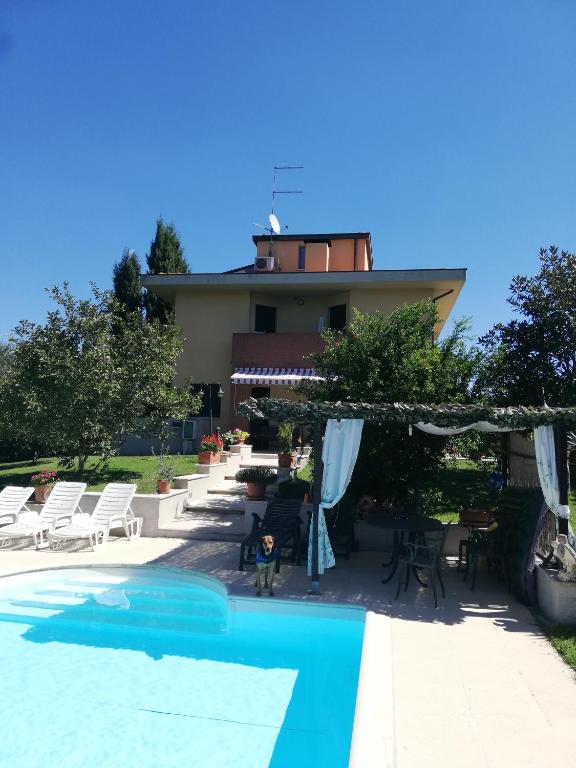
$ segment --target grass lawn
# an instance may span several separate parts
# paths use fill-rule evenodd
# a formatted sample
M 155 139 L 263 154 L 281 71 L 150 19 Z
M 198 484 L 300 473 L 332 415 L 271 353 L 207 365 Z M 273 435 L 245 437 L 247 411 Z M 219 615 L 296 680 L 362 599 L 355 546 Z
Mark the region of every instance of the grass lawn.
M 541 627 L 551 643 L 558 652 L 565 662 L 576 671 L 576 627 L 562 626 L 549 627 L 541 622 Z
M 0 487 L 7 485 L 28 485 L 32 475 L 46 469 L 56 469 L 60 480 L 80 480 L 88 483 L 88 490 L 95 491 L 102 490 L 105 484 L 109 482 L 136 482 L 140 493 L 154 493 L 156 489 L 156 471 L 158 460 L 152 456 L 118 456 L 112 458 L 105 469 L 94 470 L 96 459 L 89 460 L 87 467 L 81 478 L 75 470 L 61 469 L 56 459 L 52 458 L 40 459 L 35 463 L 28 461 L 13 462 L 0 464 Z M 192 455 L 172 457 L 172 462 L 176 468 L 176 475 L 193 473 L 197 464 L 197 455 Z

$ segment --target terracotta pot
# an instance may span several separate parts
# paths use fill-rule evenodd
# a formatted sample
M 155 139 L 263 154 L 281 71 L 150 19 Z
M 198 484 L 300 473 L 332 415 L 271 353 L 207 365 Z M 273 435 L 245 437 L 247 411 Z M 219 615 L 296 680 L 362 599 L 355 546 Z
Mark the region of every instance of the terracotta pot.
M 212 464 L 216 464 L 220 463 L 220 457 L 219 453 L 213 453 L 210 451 L 202 451 L 198 453 L 198 463 L 203 465 Z
M 156 485 L 157 493 L 161 494 L 165 494 L 170 492 L 170 481 L 166 480 L 158 479 Z
M 292 464 L 292 455 L 289 453 L 278 453 L 278 466 L 281 468 L 290 468 Z
M 34 487 L 35 502 L 41 504 L 45 503 L 46 500 L 52 491 L 53 485 L 47 484 L 49 485 L 39 485 Z
M 245 443 L 245 438 L 240 438 L 236 440 L 236 444 L 240 444 L 241 445 Z
M 258 483 L 253 483 L 247 482 L 247 498 L 250 500 L 265 500 L 266 486 L 267 485 Z
M 227 463 L 228 459 L 228 454 L 225 452 L 221 452 L 217 455 L 219 456 L 219 462 L 222 463 Z

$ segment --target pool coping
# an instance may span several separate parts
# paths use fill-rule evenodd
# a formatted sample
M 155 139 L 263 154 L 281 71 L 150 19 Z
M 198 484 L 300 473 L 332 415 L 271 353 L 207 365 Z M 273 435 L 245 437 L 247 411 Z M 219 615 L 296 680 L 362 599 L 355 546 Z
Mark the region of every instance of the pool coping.
M 236 602 L 249 606 L 253 605 L 275 613 L 283 606 L 296 607 L 305 611 L 321 607 L 323 616 L 329 616 L 331 608 L 335 610 L 333 616 L 349 612 L 351 620 L 358 620 L 364 614 L 364 630 L 351 740 L 348 768 L 396 768 L 392 629 L 390 616 L 374 612 L 359 606 L 342 603 L 326 603 L 318 601 L 279 600 L 263 601 L 258 598 L 232 595 L 224 582 L 203 572 L 179 567 L 169 567 L 160 565 L 108 563 L 98 564 L 92 563 L 84 565 L 78 564 L 35 569 L 28 569 L 0 576 L 0 585 L 13 578 L 25 575 L 65 570 L 154 570 L 175 576 L 199 578 L 222 596 L 227 598 L 234 611 Z

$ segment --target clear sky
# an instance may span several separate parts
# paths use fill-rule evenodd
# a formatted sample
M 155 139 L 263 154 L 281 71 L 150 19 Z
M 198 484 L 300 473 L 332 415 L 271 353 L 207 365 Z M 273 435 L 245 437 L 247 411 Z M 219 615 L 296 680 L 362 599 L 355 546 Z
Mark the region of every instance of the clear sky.
M 277 214 L 292 232 L 371 231 L 376 268 L 468 267 L 468 280 L 453 316 L 471 315 L 476 334 L 510 315 L 506 300 L 512 274 L 536 272 L 539 246 L 554 243 L 569 250 L 576 249 L 576 2 L 572 0 L 289 0 L 0 0 L 0 257 L 2 265 L 1 338 L 22 318 L 41 320 L 50 304 L 42 288 L 68 279 L 75 293 L 87 294 L 90 280 L 108 288 L 113 265 L 126 245 L 136 250 L 143 263 L 159 214 L 178 228 L 192 271 L 222 271 L 253 260 L 253 222 L 265 222 L 270 206 L 272 166 L 276 163 L 304 164 L 305 169 L 285 182 L 305 194 L 278 199 Z

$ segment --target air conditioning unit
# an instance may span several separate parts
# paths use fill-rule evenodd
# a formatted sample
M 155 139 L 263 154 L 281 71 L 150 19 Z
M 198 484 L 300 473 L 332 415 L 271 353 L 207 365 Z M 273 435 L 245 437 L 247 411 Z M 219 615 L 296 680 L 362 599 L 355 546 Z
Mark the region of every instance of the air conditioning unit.
M 273 256 L 268 256 L 264 257 L 257 257 L 255 260 L 255 271 L 260 272 L 270 272 L 274 271 L 275 264 L 275 260 Z

